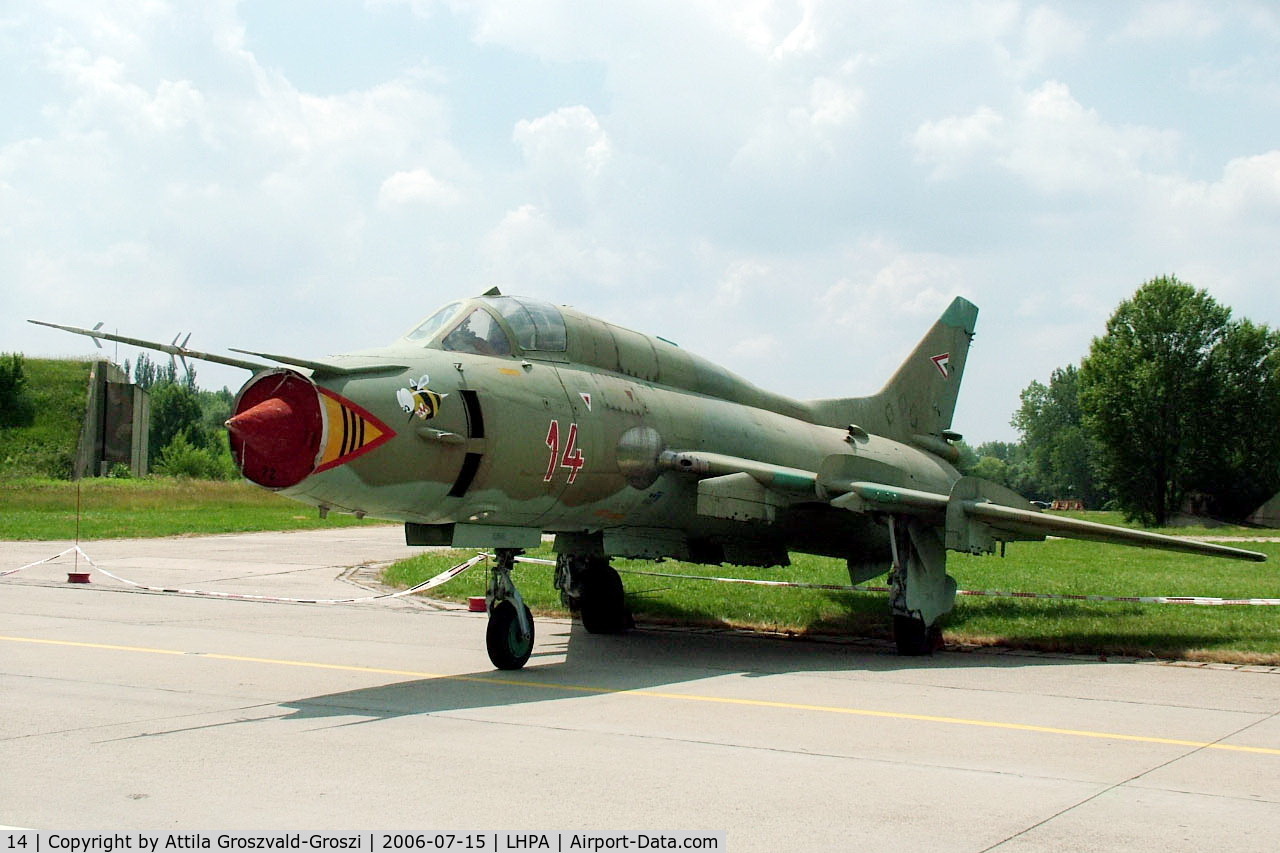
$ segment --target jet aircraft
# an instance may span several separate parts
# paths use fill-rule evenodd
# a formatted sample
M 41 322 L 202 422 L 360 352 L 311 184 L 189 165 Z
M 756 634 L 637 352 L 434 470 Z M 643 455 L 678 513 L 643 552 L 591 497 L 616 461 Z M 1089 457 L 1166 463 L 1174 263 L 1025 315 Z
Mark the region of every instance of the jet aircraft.
M 854 584 L 888 572 L 894 636 L 900 654 L 929 654 L 940 644 L 939 619 L 953 607 L 957 583 L 946 572 L 947 550 L 988 555 L 1011 541 L 1063 536 L 1249 560 L 1266 559 L 1255 552 L 1044 514 L 1018 494 L 995 483 L 960 474 L 952 417 L 979 310 L 957 297 L 878 393 L 870 396 L 801 401 L 762 389 L 660 337 L 644 335 L 564 307 L 495 290 L 448 303 L 387 347 L 317 359 L 232 349 L 248 358 L 220 355 L 100 331 L 44 323 L 70 332 L 251 370 L 227 422 L 234 458 L 247 480 L 328 512 L 352 513 L 403 522 L 407 544 L 490 549 L 497 555 L 487 581 L 487 650 L 495 667 L 518 670 L 533 651 L 534 621 L 510 575 L 516 557 L 551 533 L 557 555 L 554 584 L 589 633 L 620 633 L 630 624 L 622 584 L 611 557 L 785 567 L 793 550 L 844 559 Z

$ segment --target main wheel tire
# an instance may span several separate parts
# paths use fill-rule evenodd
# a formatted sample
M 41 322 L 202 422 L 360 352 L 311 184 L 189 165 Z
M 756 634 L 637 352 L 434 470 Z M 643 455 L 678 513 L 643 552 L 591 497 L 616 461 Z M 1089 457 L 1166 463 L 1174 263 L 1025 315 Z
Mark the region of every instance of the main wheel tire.
M 937 623 L 927 627 L 922 620 L 909 616 L 893 615 L 893 635 L 898 654 L 904 656 L 928 656 L 944 647 L 941 628 Z
M 623 632 L 628 626 L 628 614 L 625 602 L 625 594 L 622 582 L 617 572 L 607 565 L 592 570 L 582 579 L 582 593 L 579 606 L 583 627 L 591 634 L 614 634 Z
M 500 670 L 516 670 L 522 668 L 530 657 L 534 643 L 534 625 L 532 616 L 527 606 L 523 607 L 530 628 L 528 638 L 522 638 L 519 621 L 515 604 L 510 601 L 499 601 L 490 614 L 486 634 L 487 649 L 491 662 Z

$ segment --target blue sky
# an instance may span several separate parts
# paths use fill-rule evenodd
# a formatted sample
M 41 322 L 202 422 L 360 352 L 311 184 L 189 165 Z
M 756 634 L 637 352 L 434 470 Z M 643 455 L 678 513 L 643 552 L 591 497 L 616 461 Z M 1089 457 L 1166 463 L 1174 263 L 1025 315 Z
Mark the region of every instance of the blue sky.
M 1115 306 L 1148 278 L 1173 272 L 1254 320 L 1280 326 L 1280 7 L 1267 3 L 676 2 L 213 2 L 176 5 L 155 0 L 61 0 L 0 13 L 0 348 L 34 355 L 87 353 L 92 344 L 23 323 L 29 317 L 162 339 L 193 330 L 192 346 L 317 355 L 384 344 L 445 301 L 492 287 L 556 301 L 677 342 L 768 388 L 804 398 L 872 393 L 956 294 L 982 309 L 955 424 L 972 442 L 1015 437 L 1008 423 L 1022 387 L 1083 356 Z M 201 384 L 238 386 L 242 371 L 200 365 Z

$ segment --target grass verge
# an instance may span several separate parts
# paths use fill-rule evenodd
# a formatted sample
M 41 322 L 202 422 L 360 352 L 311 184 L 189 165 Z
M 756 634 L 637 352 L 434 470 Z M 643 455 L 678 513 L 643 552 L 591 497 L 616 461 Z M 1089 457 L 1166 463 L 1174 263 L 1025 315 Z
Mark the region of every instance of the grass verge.
M 1280 665 L 1280 607 L 1129 604 L 962 597 L 943 623 L 947 641 L 1056 652 Z M 743 628 L 797 634 L 833 634 L 889 638 L 890 622 L 885 594 L 756 587 L 643 576 L 631 571 L 655 571 L 687 575 L 714 575 L 847 585 L 848 577 L 842 561 L 797 554 L 786 569 L 718 568 L 676 562 L 613 561 L 622 574 L 632 612 L 643 622 Z M 1053 538 L 1045 542 L 1011 544 L 1006 559 L 949 554 L 949 571 L 964 589 L 1134 596 L 1184 595 L 1232 598 L 1280 598 L 1280 543 L 1259 543 L 1246 546 L 1269 554 L 1268 563 L 1251 563 Z M 389 567 L 383 576 L 388 584 L 403 587 L 417 583 L 474 554 L 460 551 L 433 551 Z M 515 578 L 532 610 L 545 615 L 566 615 L 552 586 L 552 567 L 520 563 Z M 484 593 L 485 573 L 479 566 L 431 593 L 455 601 Z M 546 547 L 529 555 L 553 559 Z
M 27 359 L 24 367 L 29 393 L 35 408 L 35 422 L 31 426 L 0 429 L 0 478 L 33 477 L 71 477 L 80 431 L 84 418 L 91 362 L 51 359 Z
M 322 520 L 315 509 L 243 482 L 193 480 L 180 478 L 152 477 L 144 479 L 88 479 L 80 481 L 79 537 L 83 540 L 303 529 L 374 523 L 336 514 Z M 59 480 L 27 479 L 0 481 L 0 540 L 72 540 L 77 534 L 77 483 Z

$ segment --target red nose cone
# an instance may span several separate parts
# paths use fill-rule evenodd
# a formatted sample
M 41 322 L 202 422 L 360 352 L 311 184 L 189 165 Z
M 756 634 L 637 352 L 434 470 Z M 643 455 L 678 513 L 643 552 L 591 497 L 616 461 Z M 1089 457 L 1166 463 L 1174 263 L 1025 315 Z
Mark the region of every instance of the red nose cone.
M 294 410 L 287 401 L 277 397 L 272 397 L 230 418 L 225 424 L 233 435 L 258 452 L 268 456 L 281 451 L 288 452 L 289 446 L 296 438 L 296 433 L 289 428 L 295 416 Z
M 241 391 L 234 416 L 225 423 L 232 435 L 232 452 L 245 477 L 267 488 L 287 488 L 301 482 L 316 468 L 323 430 L 323 424 L 318 394 L 314 385 L 302 376 L 291 372 L 279 372 L 259 377 Z

